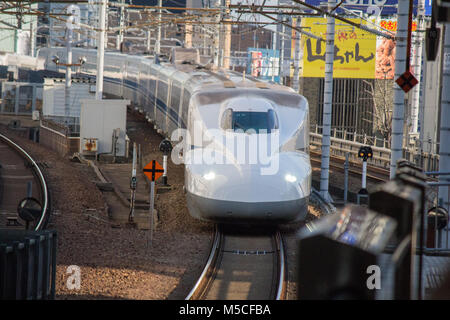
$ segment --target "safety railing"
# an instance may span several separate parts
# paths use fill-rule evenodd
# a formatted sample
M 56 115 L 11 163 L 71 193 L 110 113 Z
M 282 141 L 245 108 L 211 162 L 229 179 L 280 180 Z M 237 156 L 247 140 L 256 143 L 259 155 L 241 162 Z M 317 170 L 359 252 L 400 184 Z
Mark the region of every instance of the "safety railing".
M 358 152 L 361 146 L 371 146 L 373 151 L 373 158 L 368 161 L 369 165 L 390 169 L 390 163 L 391 151 L 389 148 L 390 143 L 385 139 L 358 134 L 354 132 L 349 132 L 333 128 L 331 131 L 331 139 L 330 153 L 332 156 L 344 157 L 347 152 L 350 156 L 350 161 L 357 160 Z M 425 171 L 438 171 L 439 167 L 439 155 L 432 153 L 421 151 L 416 148 L 403 148 L 403 158 L 408 161 L 420 167 Z M 310 132 L 310 145 L 320 150 L 322 143 L 322 128 L 318 126 L 312 126 Z
M 7 300 L 54 299 L 55 295 L 56 261 L 56 231 L 38 231 L 16 230 L 2 230 L 0 233 L 0 299 Z

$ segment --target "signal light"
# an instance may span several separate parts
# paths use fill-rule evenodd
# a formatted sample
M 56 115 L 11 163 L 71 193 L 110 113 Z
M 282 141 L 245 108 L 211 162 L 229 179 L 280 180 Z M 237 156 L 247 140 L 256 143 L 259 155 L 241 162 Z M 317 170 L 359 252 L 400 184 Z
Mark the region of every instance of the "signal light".
M 435 61 L 438 52 L 439 46 L 440 33 L 440 29 L 436 28 L 436 26 L 432 25 L 431 27 L 426 29 L 426 50 L 427 60 L 430 61 Z
M 438 22 L 450 22 L 450 0 L 437 0 L 432 2 L 432 14 Z
M 373 153 L 371 147 L 369 146 L 363 146 L 361 147 L 360 147 L 358 155 L 359 158 L 363 158 L 363 161 L 367 161 L 368 158 L 372 158 L 373 157 Z

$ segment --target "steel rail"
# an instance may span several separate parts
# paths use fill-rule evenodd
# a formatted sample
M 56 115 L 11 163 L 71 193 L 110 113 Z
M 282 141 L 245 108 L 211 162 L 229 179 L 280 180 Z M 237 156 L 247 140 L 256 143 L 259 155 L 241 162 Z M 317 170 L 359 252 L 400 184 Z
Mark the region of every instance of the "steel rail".
M 200 299 L 203 294 L 207 288 L 210 281 L 208 276 L 213 268 L 218 256 L 222 243 L 222 235 L 217 225 L 215 231 L 214 238 L 208 259 L 202 272 L 198 280 L 185 299 L 185 300 L 189 300 Z
M 275 297 L 275 300 L 284 300 L 285 298 L 286 292 L 285 279 L 286 275 L 285 271 L 287 266 L 286 263 L 285 256 L 285 252 L 283 240 L 281 233 L 277 230 L 275 236 L 275 240 L 278 256 L 278 284 Z
M 313 186 L 311 189 L 311 197 L 317 201 L 322 211 L 324 211 L 327 215 L 334 214 L 336 211 L 336 209 L 332 203 L 326 201 L 321 195 L 319 191 L 317 191 Z M 309 228 L 308 226 L 309 224 L 305 225 Z
M 5 142 L 11 147 L 21 154 L 31 164 L 31 168 L 36 174 L 39 180 L 42 191 L 43 199 L 42 213 L 39 221 L 35 228 L 36 231 L 41 229 L 44 227 L 45 221 L 49 213 L 50 209 L 50 200 L 49 191 L 46 180 L 43 173 L 33 158 L 21 147 L 3 134 L 0 134 L 0 139 Z
M 216 225 L 214 237 L 209 256 L 201 274 L 199 278 L 185 299 L 186 300 L 196 300 L 203 299 L 207 294 L 211 284 L 214 281 L 216 270 L 220 263 L 220 257 L 224 241 L 223 242 L 224 235 L 218 226 Z M 276 288 L 274 284 L 272 291 L 273 297 L 276 300 L 281 300 L 286 298 L 286 284 L 285 279 L 287 274 L 286 271 L 287 266 L 285 252 L 286 252 L 281 233 L 277 230 L 272 236 L 274 248 L 276 252 L 277 268 Z
M 368 165 L 367 170 L 368 168 L 367 178 L 379 182 L 386 182 L 389 178 L 389 172 L 382 168 L 371 165 Z M 330 166 L 336 169 L 340 172 L 345 172 L 343 165 L 345 160 L 340 157 L 332 155 L 330 158 Z M 357 176 L 361 176 L 362 172 L 357 169 L 361 169 L 361 164 L 351 161 L 350 161 L 351 167 L 353 168 L 349 168 L 348 172 Z M 320 152 L 310 151 L 310 160 L 320 164 L 321 160 L 320 159 Z

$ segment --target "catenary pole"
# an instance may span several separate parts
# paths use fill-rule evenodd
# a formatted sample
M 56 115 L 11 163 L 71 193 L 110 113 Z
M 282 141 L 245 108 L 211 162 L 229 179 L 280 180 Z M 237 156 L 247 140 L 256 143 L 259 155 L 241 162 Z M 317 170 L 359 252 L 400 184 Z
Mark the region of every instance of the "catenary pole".
M 214 61 L 213 59 L 214 66 L 219 67 L 219 60 L 220 40 L 220 26 L 221 16 L 220 11 L 218 11 L 215 18 L 216 26 L 215 24 L 214 43 Z M 220 0 L 216 2 L 216 6 L 220 8 Z
M 70 97 L 71 79 L 71 75 L 72 53 L 72 45 L 73 31 L 71 25 L 69 28 L 69 25 L 66 29 L 67 34 L 66 35 L 66 48 L 67 54 L 66 52 L 67 57 L 66 62 L 65 85 L 65 115 L 66 117 L 70 116 Z
M 107 0 L 101 0 L 100 4 L 99 27 L 100 31 L 98 31 L 97 55 L 97 66 L 96 89 L 96 100 L 102 100 L 103 96 L 103 80 L 104 62 L 105 40 L 106 16 Z
M 394 81 L 394 96 L 392 122 L 391 147 L 390 178 L 394 178 L 398 160 L 402 158 L 403 140 L 404 114 L 404 102 L 405 92 Z M 394 79 L 397 79 L 405 72 L 407 51 L 407 38 L 408 26 L 409 0 L 399 0 L 398 3 L 396 46 L 395 67 L 395 74 Z
M 424 38 L 423 35 L 422 30 L 424 30 L 425 24 L 425 0 L 418 0 L 417 17 L 417 24 L 415 53 L 413 63 L 413 72 L 415 77 L 420 83 L 413 88 L 412 96 L 411 113 L 411 124 L 410 133 L 418 133 L 420 93 L 421 84 L 422 62 L 422 50 Z M 421 127 L 423 128 L 423 123 L 421 123 Z
M 162 11 L 161 6 L 162 8 L 162 0 L 158 0 L 158 5 L 160 8 L 158 11 L 158 20 L 157 37 L 155 47 L 155 53 L 159 55 L 161 52 L 160 53 L 161 41 L 161 37 Z
M 445 27 L 443 61 L 442 63 L 443 67 L 442 89 L 441 98 L 441 112 L 440 135 L 439 160 L 439 172 L 450 172 L 450 23 L 446 23 Z M 450 190 L 450 186 L 444 186 L 439 188 L 439 199 L 447 210 L 449 209 L 450 201 L 449 196 Z M 439 175 L 439 183 L 450 183 L 450 175 Z
M 333 73 L 334 51 L 335 20 L 332 16 L 327 16 L 326 46 L 325 61 L 324 99 L 323 108 L 323 121 L 322 143 L 321 168 L 320 189 L 320 193 L 325 200 L 331 202 L 332 200 L 328 190 L 329 188 L 329 173 L 330 151 L 330 142 L 332 110 L 333 84 Z M 331 11 L 336 5 L 335 0 L 328 0 L 328 11 Z
M 223 64 L 223 68 L 227 70 L 230 68 L 231 60 L 230 61 L 231 51 L 231 29 L 232 25 L 230 23 L 226 23 L 224 27 L 225 31 L 224 40 L 224 45 Z M 230 11 L 229 7 L 231 2 L 231 0 L 225 0 L 225 18 L 224 16 L 225 21 L 231 21 L 230 16 Z
M 285 46 L 285 37 L 284 39 L 285 32 L 285 28 L 286 28 L 284 24 L 282 24 L 281 44 L 280 61 L 279 65 L 280 67 L 279 76 L 280 74 L 280 79 L 284 79 L 284 64 Z M 285 81 L 281 80 L 281 84 L 284 84 L 284 82 Z M 284 17 L 283 20 L 284 22 Z
M 293 74 L 292 83 L 291 87 L 295 90 L 295 92 L 299 93 L 299 70 L 300 48 L 300 34 L 297 30 L 301 23 L 301 17 L 297 16 L 295 23 L 296 28 L 292 30 L 294 35 L 294 53 L 293 70 Z M 294 21 L 292 21 L 292 24 L 294 24 Z

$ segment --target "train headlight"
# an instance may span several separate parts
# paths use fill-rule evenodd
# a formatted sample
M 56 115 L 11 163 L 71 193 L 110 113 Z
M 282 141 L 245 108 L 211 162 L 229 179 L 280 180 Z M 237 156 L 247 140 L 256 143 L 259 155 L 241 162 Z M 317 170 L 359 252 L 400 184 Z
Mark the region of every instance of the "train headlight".
M 285 176 L 285 180 L 292 183 L 297 181 L 297 178 L 294 176 L 290 174 L 286 174 Z
M 204 174 L 203 177 L 205 180 L 211 180 L 215 179 L 215 174 L 214 172 L 211 172 Z

